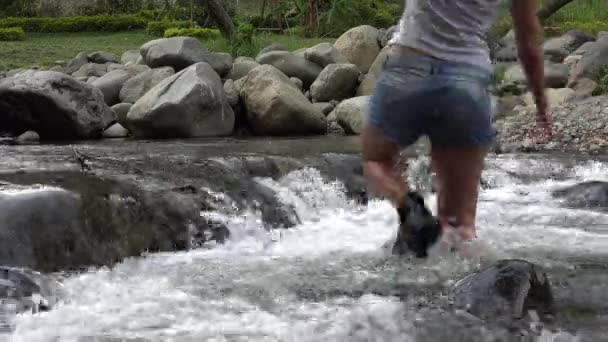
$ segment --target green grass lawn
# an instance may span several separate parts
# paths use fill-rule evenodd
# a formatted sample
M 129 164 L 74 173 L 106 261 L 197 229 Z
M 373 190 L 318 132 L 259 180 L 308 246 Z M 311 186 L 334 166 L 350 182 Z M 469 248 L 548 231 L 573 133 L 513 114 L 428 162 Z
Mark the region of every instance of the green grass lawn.
M 82 51 L 91 52 L 102 50 L 115 53 L 119 58 L 124 51 L 131 49 L 137 49 L 147 41 L 157 38 L 146 34 L 144 31 L 128 31 L 130 32 L 106 33 L 97 33 L 91 32 L 42 34 L 28 33 L 26 40 L 17 42 L 0 42 L 0 70 L 9 70 L 19 68 L 27 68 L 35 65 L 44 67 L 58 60 L 68 61 Z M 272 43 L 280 43 L 286 46 L 291 51 L 304 47 L 309 47 L 324 41 L 333 41 L 332 39 L 304 38 L 282 35 L 261 34 L 256 39 L 256 48 L 260 49 Z M 225 39 L 202 42 L 206 47 L 215 52 L 230 52 L 230 45 Z

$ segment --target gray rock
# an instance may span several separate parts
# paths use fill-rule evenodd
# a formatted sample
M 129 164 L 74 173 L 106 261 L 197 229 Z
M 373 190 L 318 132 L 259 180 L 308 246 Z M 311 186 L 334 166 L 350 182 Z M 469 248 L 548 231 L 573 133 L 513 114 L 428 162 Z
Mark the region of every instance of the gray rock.
M 224 77 L 228 75 L 232 68 L 233 61 L 233 57 L 228 53 L 208 53 L 205 57 L 204 61 L 206 62 L 218 73 L 220 77 Z
M 121 102 L 130 103 L 135 103 L 151 89 L 165 79 L 174 75 L 176 71 L 171 67 L 160 67 L 162 68 L 151 69 L 140 74 L 126 81 L 126 82 L 119 91 L 119 98 Z
M 129 62 L 136 63 L 138 59 L 141 55 L 139 50 L 128 50 L 123 53 L 121 57 L 121 64 L 125 64 Z
M 114 105 L 121 102 L 119 96 L 121 90 L 130 77 L 129 71 L 119 69 L 109 72 L 93 82 L 92 85 L 100 89 L 103 93 L 105 102 L 110 106 Z
M 91 76 L 86 79 L 86 83 L 91 84 L 96 81 L 96 80 L 100 78 L 96 76 Z
M 578 30 L 571 30 L 562 35 L 562 36 L 549 39 L 543 45 L 544 54 L 550 57 L 553 62 L 559 63 L 563 61 L 565 57 L 577 49 L 585 43 L 595 41 L 595 37 Z
M 345 136 L 346 134 L 345 130 L 335 121 L 331 121 L 328 125 L 328 134 L 331 135 L 341 136 Z
M 0 330 L 3 330 L 6 317 L 4 309 L 11 304 L 13 305 L 13 312 L 18 314 L 23 313 L 35 314 L 48 311 L 57 303 L 60 284 L 53 280 L 51 276 L 44 275 L 38 272 L 35 272 L 28 269 L 0 266 L 0 296 L 3 300 L 0 309 L 1 314 L 0 319 Z
M 119 123 L 115 123 L 115 124 L 106 129 L 103 134 L 103 137 L 106 138 L 112 139 L 113 138 L 123 138 L 128 137 L 129 133 L 130 132 Z
M 246 106 L 248 120 L 255 133 L 261 135 L 285 135 L 296 134 L 300 135 L 319 134 L 325 134 L 327 127 L 325 115 L 313 106 L 287 76 L 278 69 L 270 65 L 262 65 L 250 71 L 240 93 L 242 100 Z
M 239 95 L 242 88 L 247 79 L 247 77 L 245 76 L 235 81 L 235 83 L 234 83 L 236 88 L 239 93 Z
M 306 49 L 304 54 L 306 59 L 323 67 L 325 67 L 330 64 L 344 64 L 349 63 L 346 57 L 342 56 L 334 46 L 331 43 L 325 42 L 316 45 L 310 48 Z
M 34 131 L 28 131 L 22 134 L 16 139 L 17 143 L 22 144 L 38 143 L 40 141 L 40 137 L 38 133 Z
M 596 181 L 588 181 L 553 191 L 552 195 L 557 198 L 563 199 L 565 203 L 568 207 L 579 208 L 588 208 L 608 210 L 608 182 Z
M 260 56 L 269 52 L 276 51 L 288 51 L 288 49 L 284 46 L 281 44 L 272 44 L 268 46 L 267 46 L 260 50 L 257 56 L 256 55 L 256 59 Z
M 586 78 L 581 78 L 575 83 L 571 85 L 573 90 L 575 91 L 577 97 L 584 98 L 592 96 L 598 87 L 598 83 L 593 80 Z
M 110 72 L 116 70 L 125 70 L 128 68 L 122 64 L 114 63 L 109 63 L 106 65 L 107 71 L 108 72 Z
M 27 70 L 25 69 L 18 68 L 20 69 L 15 69 L 8 71 L 6 76 L 8 77 L 12 77 L 17 75 Z
M 88 83 L 89 79 L 92 79 L 91 82 L 98 78 L 99 77 L 94 76 L 90 77 L 84 76 L 73 76 L 74 79 L 81 82 Z
M 367 96 L 372 95 L 376 84 L 379 79 L 381 75 L 384 63 L 388 56 L 388 47 L 384 47 L 380 52 L 375 60 L 371 66 L 368 72 L 364 77 L 360 84 L 356 94 L 358 96 Z
M 127 66 L 126 69 L 133 77 L 143 73 L 147 71 L 152 70 L 151 68 L 145 65 L 133 64 L 131 64 Z
M 56 65 L 58 66 L 54 66 L 49 69 L 49 71 L 53 71 L 57 72 L 66 73 L 66 68 L 62 66 Z
M 227 101 L 221 80 L 218 75 L 208 63 L 197 63 L 178 73 L 160 82 L 133 105 L 127 116 L 127 127 L 136 138 L 183 137 L 223 136 L 229 135 L 233 132 L 235 120 L 234 113 Z
M 351 29 L 344 33 L 334 44 L 339 53 L 345 57 L 351 63 L 356 65 L 362 73 L 367 73 L 372 64 L 380 52 L 380 46 L 378 41 L 379 35 L 379 31 L 374 27 L 367 25 L 363 25 Z
M 256 60 L 260 65 L 271 65 L 283 72 L 283 73 L 289 77 L 294 77 L 298 78 L 304 82 L 304 86 L 307 88 L 313 83 L 322 71 L 322 67 L 303 58 L 286 51 L 272 51 L 259 56 Z
M 314 83 L 310 86 L 310 91 L 313 102 L 327 102 L 332 100 L 336 100 L 340 101 L 351 97 L 355 94 L 356 88 L 358 84 L 359 72 L 357 68 L 354 64 L 330 64 L 324 69 Z
M 316 102 L 318 103 L 313 103 L 314 108 L 315 107 L 324 114 L 327 115 L 328 115 L 335 109 L 335 105 L 333 103 L 329 102 Z
M 234 61 L 230 72 L 228 77 L 235 81 L 242 78 L 246 76 L 250 70 L 260 65 L 260 64 L 256 62 L 253 58 L 247 57 L 237 57 Z
M 7 77 L 5 72 L 1 71 L 0 72 L 0 79 Z
M 585 78 L 589 78 L 597 81 L 601 70 L 608 64 L 608 36 L 602 34 L 594 44 L 588 47 L 588 51 L 582 55 L 582 57 L 576 64 L 576 66 L 570 76 L 569 84 L 573 84 L 580 79 Z
M 103 95 L 100 90 L 64 74 L 50 71 L 33 71 L 29 70 L 14 77 L 6 78 L 0 81 L 0 126 L 18 134 L 26 130 L 34 130 L 40 134 L 41 138 L 46 140 L 61 139 L 80 139 L 99 138 L 106 127 L 117 118 L 103 100 Z
M 562 64 L 558 64 L 547 61 L 545 61 L 545 84 L 547 88 L 564 88 L 568 82 L 569 70 L 568 66 Z M 527 84 L 527 80 L 524 71 L 519 63 L 508 68 L 504 76 L 504 81 L 509 83 L 522 84 Z
M 358 97 L 355 97 L 341 102 L 334 111 L 337 122 L 345 130 L 346 134 L 353 135 L 358 135 L 362 133 L 366 118 L 367 108 L 369 104 L 370 96 L 362 96 Z
M 88 58 L 89 62 L 94 63 L 100 64 L 111 63 L 118 63 L 119 61 L 117 57 L 117 56 L 112 53 L 101 51 L 97 51 L 99 52 L 94 52 L 88 55 Z
M 291 52 L 295 55 L 299 57 L 305 58 L 306 53 L 307 49 L 308 48 L 301 48 Z
M 68 62 L 65 72 L 67 74 L 72 74 L 79 70 L 82 66 L 88 63 L 88 54 L 84 52 L 81 52 L 73 59 Z
M 507 318 L 511 319 L 523 318 L 531 309 L 541 316 L 555 314 L 555 306 L 551 286 L 545 274 L 538 271 L 538 266 L 522 260 L 502 260 L 476 273 L 471 274 L 456 282 L 452 287 L 449 294 L 456 308 L 464 310 L 480 318 L 487 319 Z
M 234 81 L 230 79 L 229 79 L 225 81 L 223 88 L 228 102 L 233 109 L 238 105 L 239 99 L 239 92 L 236 87 Z
M 140 55 L 136 61 L 135 64 L 140 65 L 146 65 L 146 62 L 142 55 L 141 57 L 141 53 L 140 51 Z
M 394 34 L 399 30 L 399 26 L 398 25 L 394 25 L 389 28 L 384 32 L 380 35 L 380 44 L 383 48 L 387 46 L 389 41 L 392 39 Z
M 296 87 L 302 91 L 303 93 L 304 89 L 304 85 L 302 81 L 298 78 L 294 77 L 290 77 L 290 79 Z
M 82 66 L 79 70 L 72 74 L 72 76 L 77 77 L 89 77 L 93 76 L 100 77 L 107 73 L 107 67 L 105 64 L 87 63 Z
M 120 103 L 111 107 L 111 108 L 115 114 L 118 122 L 119 123 L 123 126 L 125 126 L 127 121 L 126 119 L 129 111 L 133 105 L 134 104 L 128 103 Z

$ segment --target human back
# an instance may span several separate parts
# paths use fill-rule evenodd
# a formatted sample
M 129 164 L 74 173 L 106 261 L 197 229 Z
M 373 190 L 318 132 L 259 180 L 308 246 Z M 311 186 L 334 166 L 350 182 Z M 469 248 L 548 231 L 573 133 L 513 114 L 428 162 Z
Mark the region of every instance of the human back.
M 399 24 L 399 28 L 390 41 L 391 44 L 418 49 L 440 59 L 477 65 L 489 71 L 492 69 L 488 46 L 486 40 L 486 33 L 495 20 L 501 0 L 406 0 L 406 7 Z

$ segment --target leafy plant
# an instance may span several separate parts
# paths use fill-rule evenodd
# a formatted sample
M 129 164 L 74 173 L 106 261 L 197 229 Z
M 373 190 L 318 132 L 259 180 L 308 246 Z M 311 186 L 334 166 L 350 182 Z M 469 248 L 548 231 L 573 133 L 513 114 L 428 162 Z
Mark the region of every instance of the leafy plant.
M 18 41 L 25 40 L 26 36 L 26 35 L 22 28 L 20 27 L 11 27 L 9 28 L 0 28 L 0 41 Z
M 167 19 L 159 21 L 152 21 L 148 23 L 146 27 L 146 31 L 149 35 L 158 36 L 163 36 L 168 29 L 173 28 L 193 28 L 193 22 L 189 21 L 165 20 Z
M 220 32 L 218 29 L 202 28 L 170 28 L 165 31 L 164 36 L 165 38 L 178 37 L 192 37 L 197 38 L 204 41 L 205 40 L 218 39 L 222 37 Z

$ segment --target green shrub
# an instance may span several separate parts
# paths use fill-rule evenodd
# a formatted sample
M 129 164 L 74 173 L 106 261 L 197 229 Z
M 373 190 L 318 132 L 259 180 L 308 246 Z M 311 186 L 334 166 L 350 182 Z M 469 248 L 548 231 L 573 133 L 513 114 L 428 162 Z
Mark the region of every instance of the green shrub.
M 391 3 L 388 3 L 383 0 L 330 0 L 331 6 L 321 14 L 320 21 L 319 34 L 326 35 L 339 36 L 350 28 L 362 25 L 370 25 L 376 27 L 388 27 L 396 24 L 400 16 L 399 7 Z
M 62 32 L 74 32 L 95 31 L 108 32 L 125 31 L 135 29 L 141 29 L 145 27 L 147 20 L 137 15 L 122 15 L 118 16 L 104 15 L 96 16 L 60 17 L 59 18 L 49 17 L 41 17 L 31 18 L 27 17 L 21 18 L 13 17 L 5 18 L 0 20 L 0 28 L 15 27 L 20 27 L 27 32 L 55 33 Z
M 307 32 L 305 31 L 307 31 L 306 27 L 302 26 L 297 26 L 286 29 L 284 31 L 285 34 L 290 35 L 301 37 L 305 37 Z
M 166 38 L 176 37 L 180 36 L 184 36 L 197 38 L 201 40 L 208 40 L 217 39 L 221 38 L 221 34 L 218 29 L 202 28 L 170 28 L 165 31 L 164 36 Z
M 186 21 L 164 20 L 159 21 L 152 21 L 147 24 L 146 31 L 149 35 L 158 36 L 163 36 L 168 29 L 173 28 L 191 28 L 194 24 L 190 21 Z
M 595 96 L 608 94 L 608 67 L 604 65 L 600 70 L 599 74 L 597 78 L 597 84 L 598 84 L 597 88 L 593 91 L 592 95 Z
M 21 27 L 11 27 L 7 28 L 0 28 L 0 41 L 16 41 L 25 40 L 26 36 L 25 33 Z

